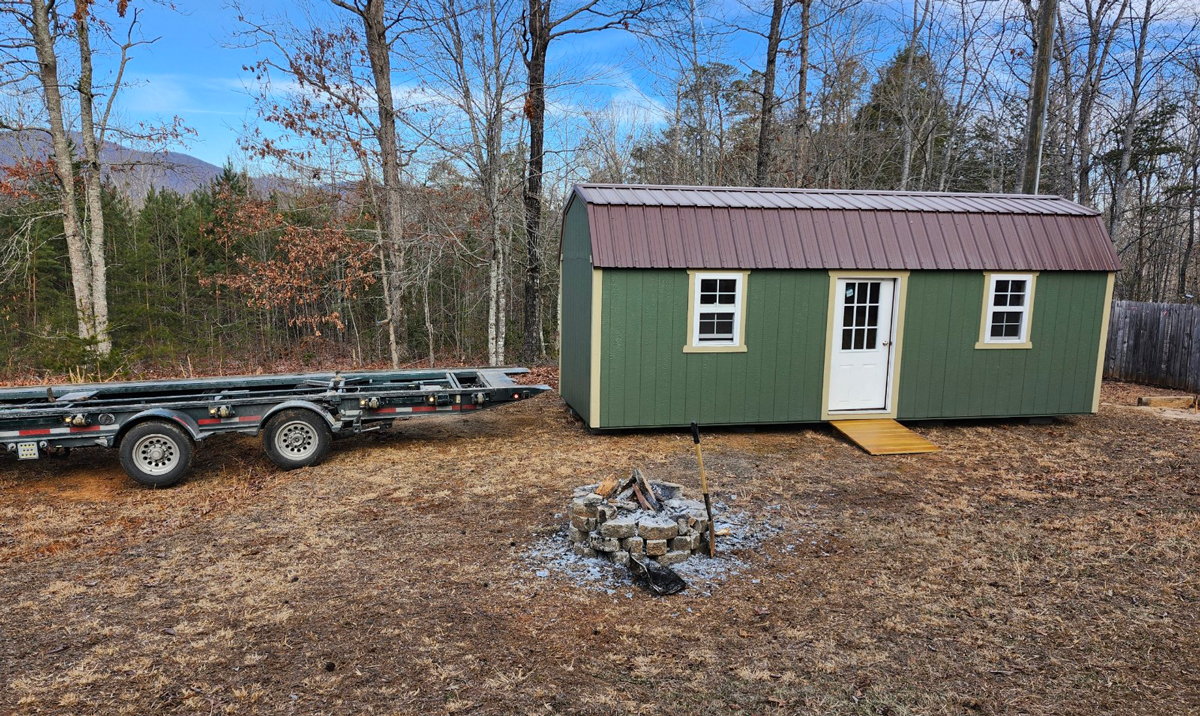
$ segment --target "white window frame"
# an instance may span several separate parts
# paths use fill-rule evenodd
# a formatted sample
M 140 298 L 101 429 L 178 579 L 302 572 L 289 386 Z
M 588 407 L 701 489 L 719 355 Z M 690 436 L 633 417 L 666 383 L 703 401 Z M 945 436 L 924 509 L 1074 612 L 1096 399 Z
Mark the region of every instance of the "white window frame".
M 744 336 L 747 288 L 749 271 L 689 271 L 688 330 L 688 340 L 683 349 L 685 353 L 698 352 L 746 352 Z M 700 314 L 707 311 L 699 304 L 701 280 L 736 280 L 735 301 L 730 309 L 720 308 L 722 312 L 733 312 L 733 339 L 717 341 L 710 340 L 700 341 Z
M 1002 349 L 1006 348 L 1019 349 L 1033 348 L 1030 337 L 1033 314 L 1036 283 L 1038 272 L 985 272 L 984 298 L 979 339 L 975 348 L 986 349 Z M 997 282 L 1013 280 L 1026 281 L 1025 299 L 1021 307 L 998 307 L 994 305 Z M 1018 337 L 992 337 L 991 332 L 993 312 L 1017 312 L 1021 314 L 1020 332 Z

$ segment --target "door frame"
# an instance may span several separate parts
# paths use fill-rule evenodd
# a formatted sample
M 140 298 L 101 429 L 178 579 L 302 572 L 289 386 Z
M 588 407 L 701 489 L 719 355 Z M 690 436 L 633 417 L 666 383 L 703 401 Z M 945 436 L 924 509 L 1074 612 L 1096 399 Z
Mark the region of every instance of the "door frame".
M 821 420 L 826 421 L 834 420 L 896 418 L 903 341 L 909 271 L 873 270 L 829 270 L 829 288 L 825 335 L 825 354 L 821 409 Z M 835 311 L 837 304 L 837 286 L 840 279 L 895 279 L 891 343 L 892 352 L 888 374 L 888 384 L 885 390 L 885 410 L 859 410 L 839 412 L 829 410 L 830 382 L 834 342 Z

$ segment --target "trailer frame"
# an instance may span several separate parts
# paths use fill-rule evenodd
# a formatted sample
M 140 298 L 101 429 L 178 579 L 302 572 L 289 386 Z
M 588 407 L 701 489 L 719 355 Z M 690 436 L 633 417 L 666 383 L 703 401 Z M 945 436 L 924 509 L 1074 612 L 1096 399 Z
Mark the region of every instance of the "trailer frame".
M 191 456 L 194 444 L 221 433 L 264 434 L 264 446 L 275 463 L 286 470 L 321 461 L 334 434 L 351 434 L 383 429 L 399 418 L 472 411 L 527 399 L 551 389 L 548 385 L 518 385 L 511 376 L 528 373 L 526 368 L 467 368 L 443 369 L 308 373 L 0 388 L 0 448 L 26 461 L 83 447 L 122 447 L 122 464 L 133 479 L 148 485 L 165 486 L 181 480 Z M 281 459 L 279 452 L 291 445 L 270 434 L 283 414 L 291 417 L 291 442 L 312 441 L 316 448 L 310 453 L 292 449 L 292 459 Z M 144 459 L 127 464 L 126 437 L 139 425 L 156 424 L 153 430 L 141 429 L 157 438 L 144 438 Z M 177 451 L 173 470 L 152 474 L 162 449 Z

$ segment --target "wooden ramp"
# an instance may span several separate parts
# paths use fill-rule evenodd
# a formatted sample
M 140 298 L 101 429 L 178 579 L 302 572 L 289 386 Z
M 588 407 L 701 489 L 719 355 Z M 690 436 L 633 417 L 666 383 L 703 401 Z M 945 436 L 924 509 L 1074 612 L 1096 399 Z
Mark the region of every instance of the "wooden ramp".
M 831 421 L 832 426 L 871 455 L 884 455 L 938 452 L 940 448 L 892 419 L 855 419 Z

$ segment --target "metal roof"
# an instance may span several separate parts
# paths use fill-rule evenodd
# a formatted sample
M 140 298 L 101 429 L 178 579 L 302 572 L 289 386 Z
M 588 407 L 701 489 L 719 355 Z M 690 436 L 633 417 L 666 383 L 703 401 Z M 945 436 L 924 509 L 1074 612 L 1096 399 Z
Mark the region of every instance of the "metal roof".
M 1060 197 L 994 194 L 581 184 L 576 186 L 567 206 L 577 198 L 586 203 L 594 267 L 603 268 L 875 269 L 1048 270 L 1119 271 L 1120 263 L 1098 212 Z

